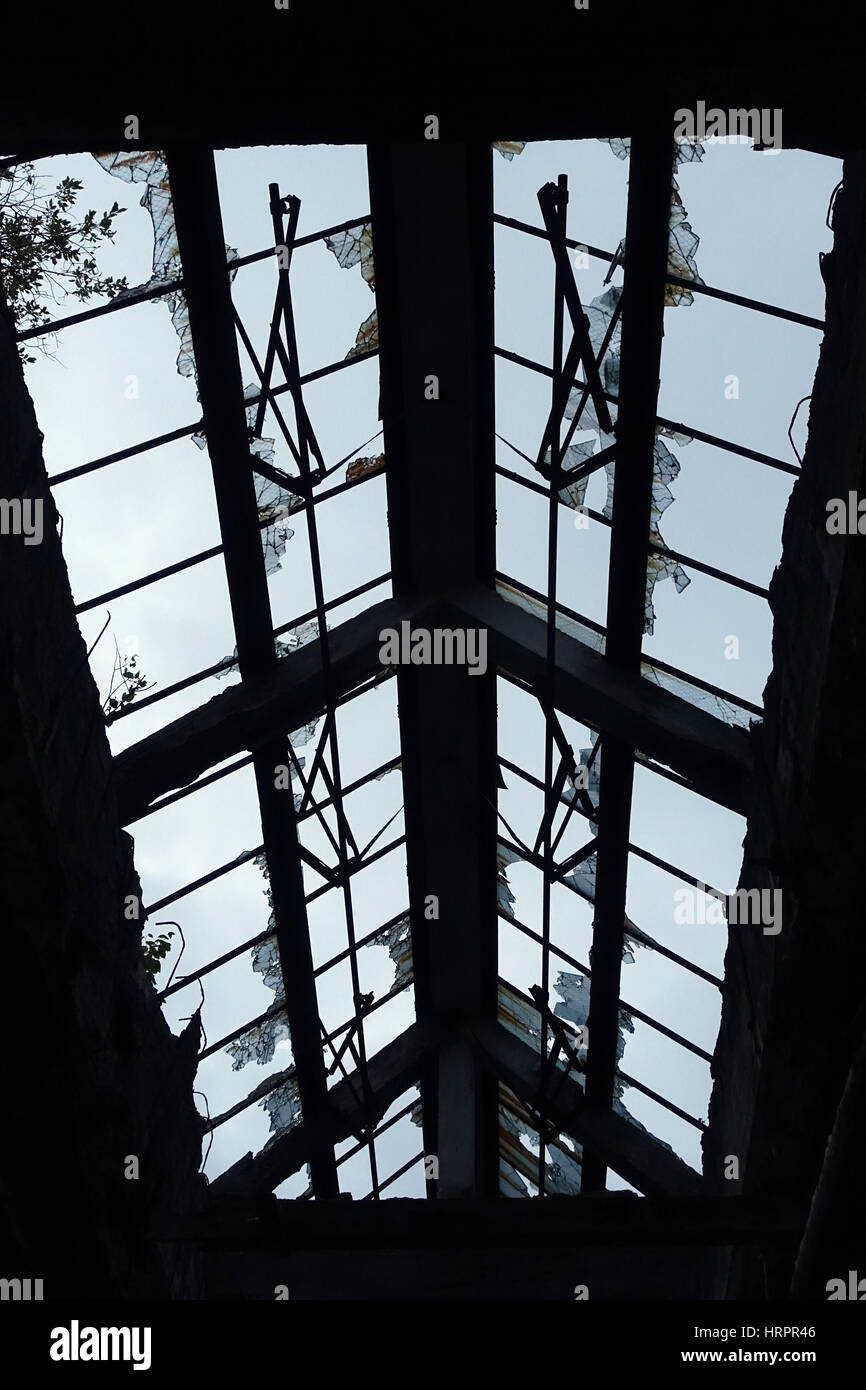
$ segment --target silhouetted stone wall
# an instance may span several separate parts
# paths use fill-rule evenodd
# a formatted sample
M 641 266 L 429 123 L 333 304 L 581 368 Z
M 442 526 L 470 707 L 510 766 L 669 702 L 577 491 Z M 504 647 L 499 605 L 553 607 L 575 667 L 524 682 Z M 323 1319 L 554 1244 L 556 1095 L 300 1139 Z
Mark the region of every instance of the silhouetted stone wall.
M 124 917 L 124 898 L 141 892 L 132 857 L 132 840 L 119 825 L 111 783 L 111 759 L 100 702 L 74 612 L 33 406 L 26 390 L 6 308 L 0 303 L 0 498 L 43 501 L 42 543 L 26 544 L 24 535 L 0 534 L 0 918 L 3 948 L 0 972 L 2 1150 L 0 1154 L 0 1276 L 43 1278 L 45 1297 L 196 1297 L 197 1265 L 190 1255 L 160 1250 L 150 1235 L 177 1208 L 190 1209 L 200 1191 L 201 1122 L 191 1097 L 199 1032 L 197 1018 L 175 1039 L 163 1018 L 141 955 L 141 924 Z M 127 1155 L 139 1157 L 139 1180 L 123 1177 Z
M 769 589 L 774 620 L 773 669 L 765 690 L 765 722 L 753 735 L 757 770 L 740 886 L 781 888 L 783 929 L 774 937 L 751 925 L 731 928 L 725 970 L 723 1018 L 713 1064 L 715 1083 L 704 1150 L 705 1170 L 713 1188 L 809 1202 L 854 1052 L 863 1034 L 866 967 L 862 874 L 866 836 L 863 787 L 866 770 L 866 535 L 828 533 L 828 501 L 866 494 L 866 155 L 848 158 L 834 210 L 834 248 L 821 265 L 826 287 L 826 329 L 810 405 L 808 444 L 784 522 L 782 558 Z M 790 1269 L 786 1256 L 770 1254 L 733 1274 L 740 1296 L 785 1295 Z M 741 1156 L 741 1182 L 724 1181 L 725 1156 Z

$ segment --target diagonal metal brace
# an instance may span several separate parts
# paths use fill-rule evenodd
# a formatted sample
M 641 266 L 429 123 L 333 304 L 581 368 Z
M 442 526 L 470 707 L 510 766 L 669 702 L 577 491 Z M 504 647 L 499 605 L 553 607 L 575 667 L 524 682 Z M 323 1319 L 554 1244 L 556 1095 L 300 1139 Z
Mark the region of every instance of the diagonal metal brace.
M 557 220 L 558 190 L 556 184 L 548 183 L 539 190 L 537 196 L 546 231 L 561 280 L 566 304 L 572 323 L 574 333 L 599 425 L 605 433 L 613 433 L 613 428 L 580 297 L 565 241 L 559 230 Z

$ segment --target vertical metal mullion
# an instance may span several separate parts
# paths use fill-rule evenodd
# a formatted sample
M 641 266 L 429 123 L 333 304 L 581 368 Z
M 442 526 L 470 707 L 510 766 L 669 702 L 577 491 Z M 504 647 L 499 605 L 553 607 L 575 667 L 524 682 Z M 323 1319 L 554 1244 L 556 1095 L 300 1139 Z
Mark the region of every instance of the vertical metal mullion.
M 369 1084 L 364 1026 L 360 1010 L 360 987 L 351 885 L 348 863 L 347 821 L 344 808 L 335 710 L 330 687 L 330 656 L 316 513 L 312 487 L 307 487 L 304 496 L 317 620 L 319 628 L 329 747 L 332 761 L 332 796 L 337 818 L 339 846 L 339 869 L 342 883 L 354 1006 L 358 1019 L 358 1049 L 365 1104 L 369 1099 Z M 288 356 L 288 378 L 295 407 L 301 457 L 300 468 L 304 478 L 310 475 L 308 424 L 302 394 L 293 309 L 288 269 L 280 268 L 282 317 L 286 332 Z M 277 184 L 269 186 L 274 235 L 282 236 L 282 207 Z M 367 1139 L 374 1196 L 378 1199 L 379 1189 L 374 1138 L 371 1131 Z M 298 200 L 292 199 L 290 216 L 290 240 L 294 240 L 299 208 Z
M 394 594 L 428 593 L 443 598 L 442 619 L 454 622 L 445 597 L 471 584 L 493 586 L 495 567 L 494 336 L 492 151 L 486 139 L 411 143 L 368 147 L 373 237 L 377 252 L 376 298 L 380 329 L 380 408 L 388 460 L 386 479 Z M 478 680 L 448 666 L 398 670 L 415 1000 L 418 1019 L 442 1027 L 442 1038 L 421 1078 L 425 1152 L 439 1157 L 439 1180 L 426 1188 L 440 1200 L 493 1197 L 498 1193 L 498 1110 L 496 1085 L 460 1027 L 479 1019 L 495 1021 L 497 1004 L 495 667 L 491 663 Z M 430 374 L 441 384 L 441 402 L 424 393 Z M 425 918 L 426 897 L 435 893 L 441 916 Z M 441 294 L 441 265 L 448 265 L 448 296 Z
M 650 114 L 632 139 L 626 229 L 617 443 L 609 565 L 605 657 L 612 666 L 639 673 L 645 619 L 646 585 L 654 471 L 654 450 L 662 344 L 674 150 L 672 113 L 660 109 Z M 634 776 L 634 746 L 618 738 L 605 738 L 601 774 L 590 1012 L 591 1035 L 586 1064 L 586 1099 L 591 1106 L 611 1107 L 615 1090 L 620 1003 L 620 983 L 627 889 L 629 835 Z M 591 1153 L 583 1165 L 581 1190 L 604 1189 L 608 1165 Z
M 213 152 L 181 145 L 166 152 L 206 436 L 213 474 L 240 671 L 245 680 L 266 673 L 277 661 L 246 421 L 246 413 Z M 293 800 L 274 790 L 273 766 L 286 760 L 286 739 L 275 738 L 256 751 L 253 762 L 269 869 L 282 977 L 302 1108 L 313 1135 L 310 1156 L 311 1176 L 317 1198 L 336 1195 L 338 1188 L 333 1146 L 327 1138 L 328 1102 L 302 873 Z

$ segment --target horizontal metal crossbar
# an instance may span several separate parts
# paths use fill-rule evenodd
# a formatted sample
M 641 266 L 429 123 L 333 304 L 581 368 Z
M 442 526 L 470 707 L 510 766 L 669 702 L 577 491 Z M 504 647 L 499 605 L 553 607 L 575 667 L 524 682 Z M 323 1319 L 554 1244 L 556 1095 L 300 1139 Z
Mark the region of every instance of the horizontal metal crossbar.
M 685 288 L 696 294 L 711 297 L 762 313 L 823 331 L 825 326 L 824 321 L 810 316 L 725 290 L 719 289 L 673 273 L 667 273 L 665 277 L 666 283 Z M 548 233 L 545 229 L 499 214 L 494 214 L 494 222 L 498 224 L 544 240 L 550 240 Z M 578 249 L 596 259 L 612 262 L 617 258 L 617 254 L 571 238 L 565 238 L 565 245 L 572 249 Z
M 764 599 L 769 598 L 769 589 L 728 573 L 681 552 L 673 550 L 661 544 L 648 540 L 648 551 L 659 554 L 695 569 L 730 586 Z M 505 477 L 527 489 L 549 498 L 551 489 L 524 477 L 516 472 L 501 465 L 496 465 L 496 471 L 498 475 Z M 612 522 L 599 511 L 584 505 L 583 512 L 593 520 L 610 529 Z M 560 504 L 567 507 L 568 503 L 560 498 Z
M 130 291 L 106 304 L 35 327 L 24 330 L 15 335 L 16 341 L 23 342 L 58 332 L 69 327 L 169 295 L 182 292 L 186 286 L 182 275 L 163 282 L 151 289 L 146 286 Z M 292 250 L 365 224 L 370 219 L 368 214 L 364 218 L 348 220 L 317 232 L 297 238 L 292 242 Z M 225 268 L 229 272 L 275 256 L 277 248 L 269 247 L 256 253 L 226 261 Z

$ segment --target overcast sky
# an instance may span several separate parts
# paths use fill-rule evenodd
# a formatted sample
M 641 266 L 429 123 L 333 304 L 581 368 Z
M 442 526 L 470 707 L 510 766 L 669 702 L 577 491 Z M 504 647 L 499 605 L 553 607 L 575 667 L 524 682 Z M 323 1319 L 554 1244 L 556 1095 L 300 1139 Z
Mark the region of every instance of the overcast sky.
M 821 318 L 824 305 L 817 255 L 832 245 L 824 217 L 840 163 L 794 150 L 764 155 L 743 146 L 716 145 L 677 171 L 681 197 L 700 243 L 695 258 L 704 282 Z M 125 309 L 62 333 L 54 359 L 27 367 L 50 475 L 200 419 L 193 382 L 175 371 L 178 342 L 164 301 Z M 693 303 L 666 310 L 659 414 L 794 463 L 787 430 L 796 402 L 811 391 L 821 333 L 696 295 Z M 79 604 L 220 541 L 208 456 L 186 438 L 56 487 L 72 589 Z M 764 587 L 779 559 L 782 519 L 793 478 L 695 441 L 681 449 L 667 441 L 682 468 L 660 525 L 665 544 Z M 90 662 L 103 699 L 107 695 L 115 646 L 136 651 L 147 678 L 163 688 L 230 655 L 235 646 L 222 561 L 219 557 L 80 616 L 88 647 L 112 615 Z M 365 153 L 362 147 L 274 148 L 217 154 L 226 242 L 243 256 L 272 244 L 267 183 L 302 198 L 299 236 L 369 211 Z M 681 594 L 665 579 L 654 590 L 655 630 L 643 650 L 759 705 L 770 666 L 771 621 L 766 601 L 686 568 L 691 582 Z M 155 902 L 262 841 L 253 777 L 247 768 L 131 826 L 146 905 Z M 510 162 L 493 153 L 496 210 L 539 226 L 537 190 L 562 172 L 569 176 L 568 235 L 613 252 L 624 233 L 628 168 L 602 141 L 532 144 Z M 638 766 L 630 840 L 726 892 L 737 886 L 745 825 L 743 819 Z M 296 252 L 292 280 L 302 373 L 344 358 L 375 302 L 357 267 L 345 270 L 319 241 Z M 547 365 L 551 360 L 553 273 L 549 248 L 539 239 L 496 228 L 496 343 Z M 155 915 L 180 922 L 187 943 L 179 974 L 191 971 L 267 927 L 262 873 L 248 863 Z M 388 570 L 384 480 L 381 476 L 318 508 L 326 600 Z M 711 1052 L 719 1022 L 719 991 L 644 949 L 623 970 L 622 997 Z M 327 462 L 381 451 L 382 439 L 360 448 L 378 429 L 378 367 L 374 358 L 307 386 L 304 399 Z M 83 207 L 125 206 L 116 243 L 101 255 L 100 269 L 138 284 L 149 279 L 154 238 L 139 192 L 83 156 L 40 161 L 40 174 L 84 180 Z M 626 911 L 638 927 L 705 968 L 721 974 L 726 928 L 674 923 L 675 879 L 632 855 Z M 622 1058 L 625 1070 L 699 1118 L 706 1118 L 710 1067 L 638 1021 Z M 498 481 L 498 568 L 534 588 L 546 590 L 547 502 L 501 477 Z M 559 600 L 596 622 L 605 621 L 609 530 L 593 522 L 578 530 L 565 507 L 560 512 Z M 395 682 L 391 681 L 340 710 L 342 780 L 347 783 L 398 753 Z M 205 979 L 204 1023 L 211 1043 L 265 1010 L 274 1000 L 244 954 Z M 550 381 L 500 359 L 497 364 L 497 431 L 534 456 L 550 401 Z M 356 936 L 361 937 L 408 906 L 403 848 L 362 872 L 353 882 Z M 499 680 L 500 753 L 542 777 L 545 721 L 535 701 Z M 275 627 L 307 613 L 314 605 L 305 521 L 297 516 L 280 571 L 268 579 Z M 108 732 L 115 753 L 226 688 L 233 675 L 205 681 L 118 721 Z M 269 1066 L 234 1070 L 224 1051 L 201 1064 L 197 1084 L 217 1115 L 291 1060 L 283 1043 Z M 351 797 L 346 807 L 361 846 L 398 812 L 380 844 L 403 832 L 401 774 L 393 773 Z M 239 271 L 233 295 L 260 360 L 264 356 L 276 282 L 273 260 Z M 268 1138 L 268 1115 L 254 1105 L 216 1131 L 206 1171 L 212 1176 Z M 591 942 L 591 907 L 562 886 L 552 894 L 551 941 L 584 962 Z M 699 1167 L 699 1132 L 630 1088 L 623 1098 L 634 1116 Z M 541 949 L 504 923 L 500 932 L 500 974 L 525 992 L 541 978 Z M 332 890 L 309 907 L 316 965 L 346 946 L 342 895 Z M 541 797 L 508 774 L 501 808 L 519 835 L 534 842 Z M 516 917 L 540 931 L 541 885 L 539 872 L 522 863 L 508 870 Z M 353 1014 L 347 964 L 320 978 L 320 1012 L 330 1030 Z M 368 1052 L 376 1051 L 412 1021 L 411 992 L 375 1012 L 366 1028 Z M 421 1149 L 421 1130 L 404 1119 L 381 1141 L 381 1178 Z M 360 951 L 361 989 L 383 996 L 395 977 L 386 949 L 375 944 Z M 369 1165 L 361 1153 L 340 1169 L 343 1187 L 361 1197 L 370 1190 Z M 606 263 L 593 260 L 576 274 L 584 305 L 601 291 Z M 196 985 L 167 1000 L 166 1015 L 176 1030 L 200 1000 Z M 391 592 L 387 584 L 331 613 L 332 627 Z M 423 1195 L 420 1165 L 388 1188 L 388 1195 Z M 324 833 L 307 821 L 302 838 L 319 855 L 330 857 Z M 592 477 L 586 501 L 600 511 L 605 499 L 604 473 Z M 575 750 L 592 742 L 588 730 L 561 719 Z M 271 415 L 277 466 L 294 468 Z M 527 477 L 532 471 L 500 444 L 499 461 Z M 581 843 L 582 821 L 562 840 L 562 857 Z M 802 407 L 793 437 L 802 453 L 809 406 Z M 281 1196 L 303 1191 L 304 1173 L 284 1184 Z M 174 950 L 158 978 L 164 983 L 177 957 Z M 242 353 L 244 383 L 256 378 Z M 322 882 L 309 870 L 308 891 Z

